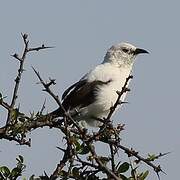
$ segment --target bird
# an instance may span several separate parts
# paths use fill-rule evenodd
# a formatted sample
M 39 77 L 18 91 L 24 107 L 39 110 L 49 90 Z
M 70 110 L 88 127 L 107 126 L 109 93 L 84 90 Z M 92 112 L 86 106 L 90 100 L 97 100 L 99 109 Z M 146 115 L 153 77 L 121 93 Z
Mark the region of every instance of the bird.
M 102 120 L 107 117 L 109 113 L 111 108 L 117 100 L 118 96 L 117 91 L 121 91 L 121 90 L 125 83 L 127 77 L 131 74 L 135 60 L 138 54 L 149 53 L 146 49 L 139 48 L 127 42 L 123 42 L 118 44 L 111 46 L 107 51 L 101 64 L 97 65 L 97 66 L 82 77 L 79 81 L 75 83 L 65 90 L 62 96 L 62 105 L 65 110 L 60 107 L 49 114 L 55 118 L 59 117 L 63 117 L 64 111 L 68 112 L 75 121 L 80 122 L 84 122 L 90 126 L 99 127 L 102 123 L 100 119 Z M 120 100 L 124 101 L 127 93 L 124 93 Z

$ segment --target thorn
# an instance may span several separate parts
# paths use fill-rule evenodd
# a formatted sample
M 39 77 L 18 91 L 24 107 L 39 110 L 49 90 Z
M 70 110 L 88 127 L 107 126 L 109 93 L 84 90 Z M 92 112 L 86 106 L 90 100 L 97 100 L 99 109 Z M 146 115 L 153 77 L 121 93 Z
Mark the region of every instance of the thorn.
M 18 54 L 17 53 L 13 53 L 15 54 L 11 55 L 12 57 L 17 58 L 18 58 Z
M 118 124 L 117 127 L 118 130 L 124 130 L 125 124 Z
M 122 91 L 125 92 L 129 92 L 131 90 L 128 88 L 123 88 Z
M 130 88 L 125 88 L 126 91 L 131 91 Z
M 119 95 L 121 95 L 121 91 L 116 90 L 118 91 L 115 92 Z
M 171 153 L 172 152 L 168 152 L 164 153 L 159 153 L 159 157 L 165 156 Z
M 160 177 L 158 172 L 157 171 L 158 180 L 160 180 Z
M 55 46 L 45 46 L 43 43 L 42 48 L 45 49 L 55 48 Z
M 36 82 L 36 84 L 41 84 L 40 80 L 39 82 Z
M 26 40 L 28 38 L 28 34 L 24 33 L 23 36 L 24 39 Z
M 53 79 L 49 78 L 49 79 L 50 82 L 48 84 L 52 85 L 50 84 L 56 85 L 56 81 L 55 83 L 56 79 Z
M 129 75 L 128 79 L 129 77 L 129 79 L 133 79 L 133 75 Z
M 14 55 L 10 55 L 21 62 L 23 61 L 19 56 L 17 53 L 12 54 Z
M 129 102 L 125 101 L 123 101 L 119 100 L 118 104 L 121 104 L 119 105 L 124 104 L 129 104 Z
M 49 178 L 46 172 L 44 171 L 45 176 Z
M 56 147 L 56 148 L 64 152 L 66 151 L 66 150 L 57 146 Z
M 129 102 L 127 101 L 122 101 L 121 104 L 129 104 Z
M 29 143 L 29 147 L 31 147 L 31 139 L 30 137 L 28 141 Z

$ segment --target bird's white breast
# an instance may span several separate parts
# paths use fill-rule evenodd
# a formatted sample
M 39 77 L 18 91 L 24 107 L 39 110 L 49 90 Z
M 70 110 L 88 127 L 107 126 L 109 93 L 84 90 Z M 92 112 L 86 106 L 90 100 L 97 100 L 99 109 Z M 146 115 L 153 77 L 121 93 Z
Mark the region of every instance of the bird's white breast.
M 121 90 L 125 83 L 126 79 L 129 75 L 131 71 L 131 67 L 126 67 L 121 68 L 117 66 L 115 66 L 109 63 L 105 63 L 105 64 L 98 65 L 97 67 L 88 74 L 87 79 L 90 82 L 97 80 L 99 80 L 105 82 L 111 81 L 110 82 L 101 86 L 100 85 L 97 91 L 96 101 L 85 109 L 84 109 L 88 115 L 93 116 L 100 118 L 105 118 L 108 114 L 110 109 L 114 104 L 116 101 L 118 97 L 116 91 L 121 91 Z M 125 93 L 121 99 L 123 101 L 125 97 Z

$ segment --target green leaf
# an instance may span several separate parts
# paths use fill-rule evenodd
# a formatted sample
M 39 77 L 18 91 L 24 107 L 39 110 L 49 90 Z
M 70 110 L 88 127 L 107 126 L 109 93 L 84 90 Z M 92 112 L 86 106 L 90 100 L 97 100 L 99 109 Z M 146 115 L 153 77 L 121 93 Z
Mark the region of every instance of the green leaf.
M 81 146 L 79 142 L 78 141 L 74 141 L 74 143 L 76 147 L 76 151 L 79 152 L 81 150 Z
M 13 178 L 20 176 L 21 176 L 21 170 L 20 169 L 16 167 L 17 168 L 12 169 L 10 177 L 12 178 L 15 177 Z
M 58 174 L 62 177 L 67 177 L 68 174 L 69 173 L 64 170 L 60 170 L 62 171 Z
M 79 177 L 79 169 L 76 167 L 75 166 L 72 170 L 73 177 Z
M 146 180 L 144 179 L 148 176 L 149 172 L 148 170 L 143 173 L 142 174 L 140 177 L 140 180 Z
M 19 110 L 16 108 L 11 111 L 11 116 L 13 120 L 17 120 L 17 119 L 19 115 Z
M 110 159 L 107 157 L 103 156 L 99 156 L 100 161 L 105 165 L 109 162 Z
M 154 161 L 156 159 L 156 155 L 154 154 L 148 154 L 148 156 L 147 160 L 150 161 Z
M 2 166 L 1 168 L 0 166 L 0 171 L 4 177 L 8 177 L 10 175 L 10 171 L 8 167 L 4 166 Z
M 87 145 L 86 147 L 84 144 L 82 144 L 78 152 L 79 154 L 83 155 L 89 153 L 89 149 Z
M 118 171 L 119 173 L 123 173 L 127 171 L 128 171 L 129 167 L 129 163 L 127 162 L 125 162 L 119 166 Z
M 78 142 L 78 138 L 74 135 L 70 137 L 70 141 L 75 145 L 75 149 L 78 153 L 81 148 L 81 145 L 79 141 Z

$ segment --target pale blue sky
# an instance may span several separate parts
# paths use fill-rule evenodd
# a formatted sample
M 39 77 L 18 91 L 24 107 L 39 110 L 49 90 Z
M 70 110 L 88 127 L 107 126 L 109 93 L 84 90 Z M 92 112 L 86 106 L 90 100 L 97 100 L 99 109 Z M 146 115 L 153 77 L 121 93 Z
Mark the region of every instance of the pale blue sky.
M 9 56 L 15 52 L 21 52 L 22 43 L 20 33 L 27 32 L 30 36 L 31 43 L 34 46 L 44 43 L 51 46 L 56 46 L 56 48 L 32 54 L 27 58 L 18 102 L 21 102 L 21 109 L 26 112 L 39 109 L 46 96 L 47 100 L 46 108 L 50 111 L 56 107 L 55 102 L 43 92 L 41 92 L 42 87 L 36 84 L 37 79 L 31 68 L 32 65 L 39 70 L 44 78 L 52 77 L 57 79 L 57 84 L 54 89 L 60 96 L 64 89 L 82 76 L 89 70 L 102 61 L 106 51 L 111 45 L 122 41 L 126 41 L 150 51 L 150 55 L 146 55 L 140 56 L 136 62 L 133 74 L 134 78 L 131 84 L 131 91 L 127 99 L 130 103 L 117 112 L 114 118 L 116 122 L 121 122 L 126 124 L 126 129 L 123 133 L 123 143 L 138 150 L 143 154 L 165 152 L 171 151 L 171 154 L 159 161 L 167 174 L 162 176 L 162 180 L 177 179 L 179 175 L 179 161 L 180 143 L 179 139 L 180 133 L 179 129 L 180 125 L 179 120 L 179 94 L 180 90 L 179 75 L 179 70 L 180 62 L 179 57 L 180 25 L 179 21 L 180 13 L 179 9 L 180 2 L 176 0 L 169 1 L 157 0 L 146 1 L 142 0 L 131 1 L 113 0 L 109 1 L 105 0 L 93 0 L 89 1 L 77 0 L 57 0 L 51 1 L 37 0 L 25 1 L 21 0 L 13 1 L 8 0 L 1 1 L 0 10 L 0 45 L 1 49 L 0 58 L 1 62 L 0 79 L 0 91 L 10 99 L 13 86 L 13 82 L 17 68 L 17 62 Z M 25 155 L 27 169 L 24 175 L 28 176 L 32 174 L 41 175 L 45 169 L 48 174 L 54 169 L 61 156 L 56 147 L 62 145 L 62 136 L 57 130 L 40 129 L 35 131 L 30 135 L 32 138 L 32 148 L 17 146 L 14 143 L 1 140 L 0 145 L 0 163 L 11 166 L 15 163 L 15 157 L 19 154 Z M 4 124 L 5 118 L 5 111 L 0 108 L 0 125 Z M 149 179 L 154 179 L 155 175 L 152 173 Z

